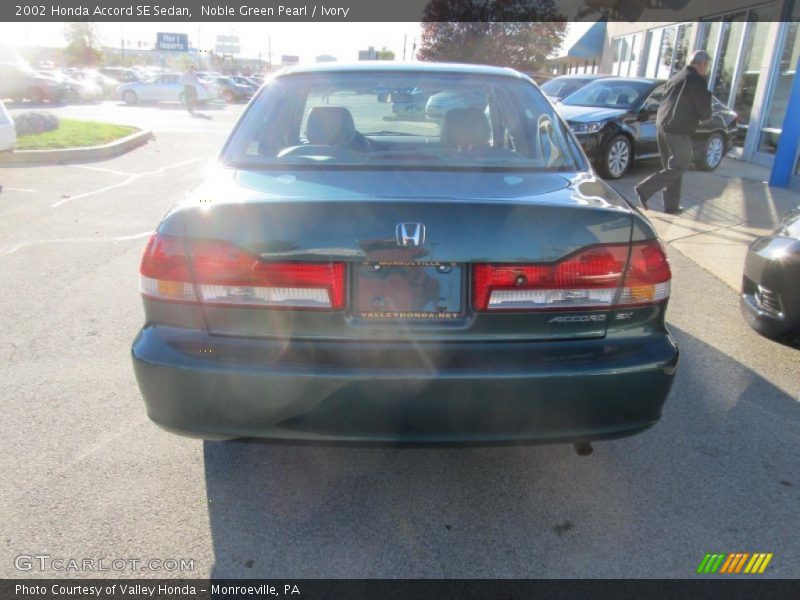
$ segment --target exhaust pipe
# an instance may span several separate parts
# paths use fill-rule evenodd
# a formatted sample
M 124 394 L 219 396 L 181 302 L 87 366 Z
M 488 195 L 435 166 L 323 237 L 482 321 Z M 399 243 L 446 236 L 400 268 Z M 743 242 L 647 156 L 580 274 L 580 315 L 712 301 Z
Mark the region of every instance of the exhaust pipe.
M 593 448 L 591 444 L 587 442 L 581 442 L 575 443 L 573 445 L 576 452 L 579 456 L 587 456 L 593 453 Z

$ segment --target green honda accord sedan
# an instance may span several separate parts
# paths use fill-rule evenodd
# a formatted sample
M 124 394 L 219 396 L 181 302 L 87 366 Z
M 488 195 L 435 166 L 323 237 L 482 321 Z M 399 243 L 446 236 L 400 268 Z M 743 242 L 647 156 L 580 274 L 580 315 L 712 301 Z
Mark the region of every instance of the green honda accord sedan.
M 461 65 L 371 64 L 298 67 L 277 74 L 255 95 L 228 139 L 212 172 L 164 217 L 145 249 L 139 273 L 146 320 L 132 347 L 134 369 L 151 420 L 171 431 L 210 439 L 257 438 L 363 442 L 571 443 L 588 452 L 588 442 L 639 433 L 658 421 L 676 373 L 679 352 L 664 324 L 672 277 L 665 252 L 650 223 L 638 210 L 595 175 L 575 138 L 531 79 L 510 69 Z M 451 100 L 442 116 L 396 114 L 391 97 L 444 94 Z

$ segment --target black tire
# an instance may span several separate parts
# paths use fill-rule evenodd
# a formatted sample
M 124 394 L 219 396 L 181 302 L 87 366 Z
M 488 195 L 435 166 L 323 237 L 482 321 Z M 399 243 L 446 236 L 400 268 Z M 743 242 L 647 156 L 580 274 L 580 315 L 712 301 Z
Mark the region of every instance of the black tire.
M 615 180 L 620 178 L 626 173 L 633 161 L 633 148 L 630 140 L 627 136 L 619 134 L 611 138 L 601 150 L 597 166 L 598 171 L 603 178 Z
M 138 104 L 139 100 L 138 96 L 135 91 L 131 90 L 125 90 L 123 93 L 122 98 L 125 103 L 129 105 L 133 105 Z
M 31 103 L 38 104 L 42 104 L 46 98 L 46 96 L 41 88 L 34 87 L 29 89 L 27 93 L 27 97 Z
M 725 153 L 725 147 L 726 145 L 724 136 L 719 132 L 713 132 L 706 140 L 701 149 L 701 153 L 694 162 L 697 169 L 704 171 L 714 171 L 721 163 Z

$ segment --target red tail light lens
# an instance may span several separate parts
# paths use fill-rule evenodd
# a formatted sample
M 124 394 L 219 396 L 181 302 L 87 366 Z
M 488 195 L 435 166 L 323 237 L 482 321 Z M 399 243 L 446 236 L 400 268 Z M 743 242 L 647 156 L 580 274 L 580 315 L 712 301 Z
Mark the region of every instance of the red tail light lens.
M 669 296 L 669 281 L 671 277 L 666 257 L 658 240 L 643 243 L 593 246 L 556 263 L 543 265 L 479 264 L 473 266 L 473 307 L 479 311 L 510 310 L 562 310 L 613 307 L 615 303 L 627 305 L 648 304 L 663 300 Z M 630 264 L 626 270 L 630 252 Z
M 172 300 L 198 300 L 202 303 L 235 306 L 254 306 L 332 310 L 342 310 L 345 305 L 345 265 L 340 262 L 268 262 L 230 243 L 215 241 L 194 241 L 168 236 L 155 235 L 151 240 L 142 263 L 142 293 L 158 298 Z M 186 298 L 186 287 L 191 288 L 192 298 Z M 159 253 L 150 247 L 165 249 Z M 183 286 L 178 290 L 177 282 L 182 282 Z
M 661 244 L 657 239 L 631 245 L 631 254 L 621 294 L 617 304 L 621 306 L 631 306 L 653 304 L 667 299 L 670 295 L 671 273 L 668 260 Z
M 150 239 L 143 256 L 140 268 L 140 290 L 142 294 L 152 297 L 168 300 L 188 302 L 197 301 L 197 297 L 193 286 L 189 261 L 186 255 L 182 238 L 170 236 L 162 236 L 155 234 Z

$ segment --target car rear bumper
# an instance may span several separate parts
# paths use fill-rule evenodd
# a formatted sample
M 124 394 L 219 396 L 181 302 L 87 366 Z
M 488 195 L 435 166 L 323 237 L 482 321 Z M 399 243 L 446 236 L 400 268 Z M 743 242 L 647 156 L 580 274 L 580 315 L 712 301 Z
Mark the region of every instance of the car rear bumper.
M 621 437 L 642 431 L 657 421 L 672 384 L 678 361 L 678 349 L 667 334 L 627 340 L 600 339 L 569 342 L 416 344 L 412 343 L 374 344 L 347 342 L 304 342 L 211 336 L 196 330 L 150 326 L 142 329 L 132 348 L 134 370 L 151 419 L 162 427 L 186 435 L 211 439 L 243 437 L 302 440 L 423 443 L 536 442 L 543 443 L 581 441 Z

